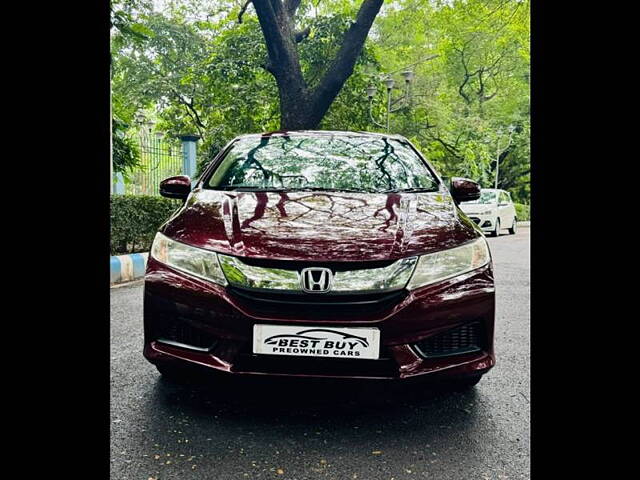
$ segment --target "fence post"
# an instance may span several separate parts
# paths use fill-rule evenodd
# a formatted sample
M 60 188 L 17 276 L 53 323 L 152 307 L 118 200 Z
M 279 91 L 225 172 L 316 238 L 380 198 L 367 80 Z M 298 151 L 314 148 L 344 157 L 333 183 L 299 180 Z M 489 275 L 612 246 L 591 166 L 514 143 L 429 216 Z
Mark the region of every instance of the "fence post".
M 110 107 L 109 122 L 110 130 L 109 134 L 110 146 L 110 194 L 114 194 L 114 186 L 113 177 L 114 173 L 113 166 L 113 122 L 112 99 L 112 93 L 111 80 L 109 83 L 109 90 L 110 98 L 109 103 Z
M 182 142 L 183 152 L 183 174 L 189 176 L 192 180 L 192 186 L 195 182 L 196 166 L 196 143 L 201 137 L 194 135 L 183 135 L 179 137 Z
M 115 184 L 113 193 L 118 194 L 125 194 L 125 191 L 124 178 L 122 173 L 119 172 L 115 174 L 116 182 Z

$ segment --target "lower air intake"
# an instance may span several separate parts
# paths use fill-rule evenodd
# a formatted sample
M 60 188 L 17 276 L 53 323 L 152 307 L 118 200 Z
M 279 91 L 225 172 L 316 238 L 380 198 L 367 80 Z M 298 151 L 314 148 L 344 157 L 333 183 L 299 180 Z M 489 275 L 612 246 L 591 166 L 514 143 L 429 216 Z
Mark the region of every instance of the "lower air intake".
M 478 321 L 460 326 L 435 335 L 415 344 L 414 347 L 420 355 L 426 358 L 442 357 L 467 353 L 476 352 L 482 350 L 482 326 Z
M 197 349 L 208 349 L 212 348 L 216 345 L 217 341 L 216 337 L 192 326 L 185 322 L 178 320 L 165 323 L 158 336 L 158 340 L 165 343 L 171 343 L 184 345 L 186 347 L 194 347 Z

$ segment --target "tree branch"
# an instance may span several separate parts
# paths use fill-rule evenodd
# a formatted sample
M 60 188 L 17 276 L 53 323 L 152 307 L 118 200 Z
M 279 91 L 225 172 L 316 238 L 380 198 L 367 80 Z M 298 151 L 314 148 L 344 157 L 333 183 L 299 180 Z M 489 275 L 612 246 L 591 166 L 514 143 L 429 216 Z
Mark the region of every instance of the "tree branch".
M 275 77 L 279 92 L 282 129 L 295 129 L 314 128 L 319 124 L 346 81 L 352 73 L 370 29 L 382 5 L 385 0 L 363 0 L 354 21 L 344 34 L 340 48 L 315 89 L 311 92 L 302 74 L 297 45 L 311 33 L 309 27 L 296 33 L 294 16 L 302 0 L 252 0 L 264 37 L 269 59 L 264 68 Z
M 464 55 L 464 49 L 467 44 L 465 44 L 462 49 L 454 48 L 455 51 L 459 52 L 461 60 L 462 65 L 464 70 L 464 79 L 462 83 L 458 88 L 459 94 L 463 97 L 467 104 L 471 104 L 471 100 L 464 92 L 464 88 L 470 79 L 476 72 L 474 74 L 470 74 L 468 68 Z
M 297 10 L 301 2 L 301 0 L 284 0 L 285 4 L 285 9 L 287 12 L 290 18 L 294 19 Z
M 345 82 L 352 73 L 357 59 L 361 52 L 370 29 L 382 5 L 384 0 L 363 0 L 354 22 L 344 35 L 340 49 L 313 94 L 313 122 L 321 120 Z
M 496 94 L 498 93 L 496 89 L 496 91 L 490 95 L 486 95 L 480 98 L 482 99 L 479 99 L 483 102 L 489 101 L 490 100 L 495 97 Z
M 470 99 L 464 92 L 464 88 L 469 80 L 471 78 L 469 74 L 465 73 L 465 76 L 463 81 L 458 90 L 460 95 L 463 97 L 467 104 L 471 104 L 471 100 Z
M 194 122 L 201 134 L 201 129 L 206 130 L 206 126 L 202 121 L 197 111 L 194 106 L 193 99 L 189 102 L 185 100 L 183 96 L 175 89 L 171 89 L 178 102 L 187 107 L 187 112 Z
M 432 133 L 428 136 L 426 136 L 421 133 L 418 135 L 423 138 L 429 139 L 436 141 L 442 145 L 448 153 L 458 160 L 462 160 L 464 158 L 460 154 L 458 149 L 456 145 L 452 145 L 444 140 L 438 135 Z M 457 139 L 456 142 L 457 145 Z
M 303 83 L 302 75 L 290 18 L 285 10 L 281 0 L 253 0 L 264 37 L 270 61 L 270 65 L 278 82 L 286 84 L 293 80 Z
M 477 92 L 477 96 L 481 102 L 484 95 L 485 87 L 484 83 L 483 78 L 484 69 L 480 69 L 479 73 L 478 74 L 478 80 L 479 84 Z
M 308 27 L 303 30 L 295 33 L 295 41 L 296 43 L 300 43 L 309 36 L 310 32 L 310 27 Z
M 452 155 L 456 158 L 460 159 L 462 158 L 458 152 L 458 149 L 454 146 L 449 144 L 439 137 L 434 136 L 434 140 L 438 142 Z
M 240 10 L 238 14 L 238 23 L 242 23 L 242 18 L 245 12 L 249 5 L 250 4 L 252 3 L 252 0 L 247 0 L 243 5 Z

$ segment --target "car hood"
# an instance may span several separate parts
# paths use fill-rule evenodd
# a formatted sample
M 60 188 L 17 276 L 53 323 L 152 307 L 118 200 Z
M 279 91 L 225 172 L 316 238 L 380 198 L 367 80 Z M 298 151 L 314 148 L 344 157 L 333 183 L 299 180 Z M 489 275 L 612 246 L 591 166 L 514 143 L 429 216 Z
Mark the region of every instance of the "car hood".
M 192 191 L 187 201 L 160 230 L 172 239 L 194 246 L 236 256 L 270 259 L 318 261 L 367 261 L 391 260 L 449 248 L 465 243 L 481 235 L 475 225 L 459 213 L 447 191 L 428 193 L 394 193 L 385 194 L 325 192 L 226 192 L 202 189 Z

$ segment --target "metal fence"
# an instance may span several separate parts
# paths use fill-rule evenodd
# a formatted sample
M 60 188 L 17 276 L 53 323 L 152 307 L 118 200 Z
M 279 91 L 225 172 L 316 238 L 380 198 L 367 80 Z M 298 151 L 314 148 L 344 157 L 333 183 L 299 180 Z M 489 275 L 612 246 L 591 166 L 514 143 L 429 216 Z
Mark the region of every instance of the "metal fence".
M 142 132 L 136 138 L 140 153 L 140 165 L 134 172 L 128 173 L 129 180 L 124 182 L 124 193 L 134 195 L 159 195 L 159 185 L 162 180 L 168 177 L 183 174 L 183 152 L 180 140 L 167 139 L 158 135 Z

